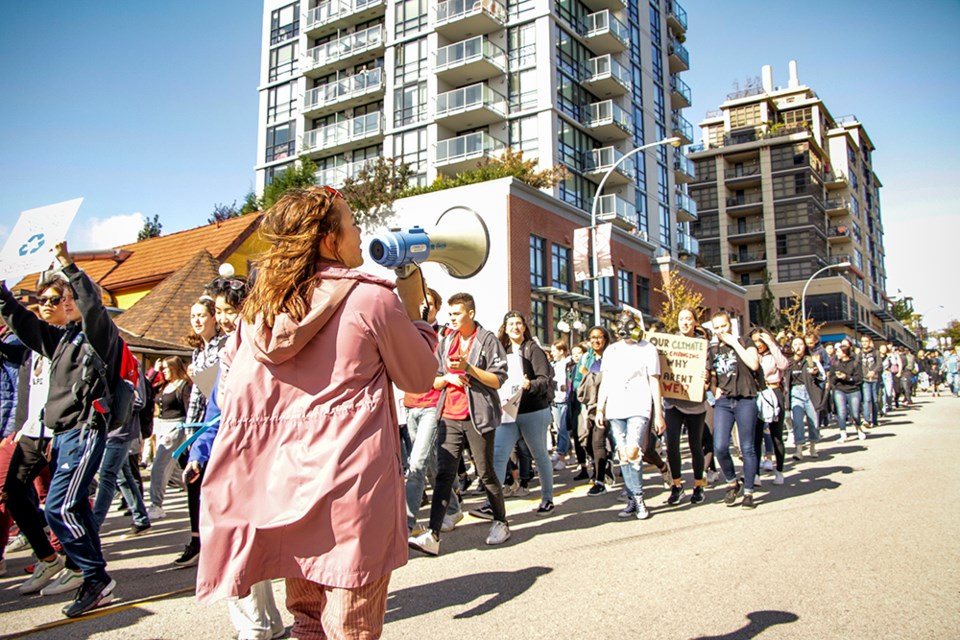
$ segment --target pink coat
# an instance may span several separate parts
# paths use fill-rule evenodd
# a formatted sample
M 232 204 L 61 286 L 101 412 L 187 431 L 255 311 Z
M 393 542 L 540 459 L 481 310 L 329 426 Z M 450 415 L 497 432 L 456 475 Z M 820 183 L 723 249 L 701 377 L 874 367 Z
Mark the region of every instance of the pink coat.
M 271 330 L 259 320 L 254 326 L 242 324 L 230 339 L 222 359 L 220 390 L 221 424 L 204 479 L 200 529 L 202 545 L 197 582 L 197 598 L 204 603 L 248 593 L 251 585 L 266 579 L 297 577 L 334 587 L 357 588 L 378 579 L 407 562 L 407 527 L 397 418 L 391 382 L 409 392 L 430 390 L 438 369 L 433 351 L 437 338 L 428 323 L 410 323 L 390 282 L 337 265 L 321 267 L 309 314 L 299 323 L 281 315 Z

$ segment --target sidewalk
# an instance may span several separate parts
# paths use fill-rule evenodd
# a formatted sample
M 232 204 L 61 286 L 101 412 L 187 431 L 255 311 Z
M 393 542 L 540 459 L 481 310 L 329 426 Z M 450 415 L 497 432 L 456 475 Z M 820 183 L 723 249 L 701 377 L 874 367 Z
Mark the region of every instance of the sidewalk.
M 721 487 L 708 489 L 706 504 L 690 505 L 691 474 L 685 466 L 686 499 L 672 508 L 657 474 L 645 472 L 646 500 L 653 516 L 648 521 L 617 520 L 619 486 L 602 497 L 586 497 L 586 486 L 572 484 L 573 468 L 557 473 L 557 515 L 539 519 L 532 512 L 540 498 L 535 488 L 527 499 L 507 500 L 513 537 L 506 545 L 490 548 L 482 543 L 490 524 L 467 516 L 452 534 L 444 534 L 438 559 L 412 553 L 410 563 L 393 576 L 384 638 L 467 637 L 657 638 L 790 638 L 960 638 L 960 545 L 955 541 L 960 524 L 954 454 L 960 450 L 960 399 L 923 396 L 913 409 L 896 411 L 864 441 L 836 442 L 837 429 L 828 429 L 817 460 L 786 464 L 786 485 L 774 487 L 765 473 L 754 512 L 724 506 Z M 7 576 L 0 579 L 0 638 L 25 637 L 50 639 L 105 638 L 129 640 L 235 637 L 224 604 L 201 608 L 190 593 L 196 569 L 171 569 L 171 564 L 188 537 L 184 494 L 172 492 L 167 517 L 155 525 L 156 533 L 129 541 L 118 538 L 128 522 L 112 512 L 104 529 L 104 546 L 120 599 L 96 616 L 24 636 L 20 633 L 48 622 L 61 623 L 60 607 L 69 597 L 20 596 L 16 591 L 30 558 L 27 552 L 10 553 Z M 283 610 L 283 584 L 275 582 L 278 603 Z M 465 509 L 478 505 L 483 498 L 470 496 Z

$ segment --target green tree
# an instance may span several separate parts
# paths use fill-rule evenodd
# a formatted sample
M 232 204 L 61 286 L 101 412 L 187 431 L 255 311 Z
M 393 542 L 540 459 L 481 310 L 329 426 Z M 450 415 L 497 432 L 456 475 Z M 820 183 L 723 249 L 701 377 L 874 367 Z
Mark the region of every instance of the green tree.
M 148 218 L 145 220 L 143 228 L 138 232 L 137 240 L 140 241 L 160 236 L 162 231 L 162 224 L 159 220 L 159 216 L 155 214 L 152 219 Z
M 960 345 L 960 321 L 953 319 L 947 323 L 947 326 L 937 335 L 951 338 L 953 347 Z
M 765 267 L 762 276 L 763 287 L 760 301 L 759 318 L 760 326 L 774 333 L 779 329 L 780 321 L 780 315 L 776 307 L 774 295 L 769 285 L 771 280 L 769 272 Z
M 905 325 L 911 323 L 914 314 L 913 301 L 911 297 L 903 297 L 893 301 L 890 312 L 896 319 Z
M 548 169 L 537 171 L 537 160 L 524 160 L 522 152 L 507 148 L 499 157 L 487 158 L 477 164 L 477 168 L 462 172 L 453 177 L 441 175 L 430 185 L 419 187 L 409 187 L 398 197 L 405 197 L 494 180 L 512 176 L 535 188 L 551 188 L 568 177 L 569 173 L 564 165 L 556 165 Z
M 671 270 L 665 278 L 661 288 L 655 290 L 664 295 L 658 320 L 664 325 L 664 331 L 671 333 L 678 331 L 678 316 L 680 311 L 686 308 L 694 311 L 699 321 L 703 299 L 702 294 L 693 290 L 688 281 L 675 270 Z
M 250 190 L 244 198 L 244 202 L 242 206 L 238 211 L 238 215 L 244 215 L 256 212 L 260 210 L 260 207 L 258 199 L 254 191 Z
M 271 183 L 265 188 L 262 196 L 259 201 L 260 209 L 265 211 L 271 207 L 290 189 L 307 187 L 316 185 L 316 176 L 317 166 L 308 156 L 302 156 L 297 163 L 290 166 L 281 174 L 275 177 Z
M 409 165 L 396 158 L 380 157 L 373 161 L 366 163 L 355 178 L 347 178 L 340 190 L 354 213 L 356 222 L 369 232 L 383 225 L 393 212 L 392 204 L 409 185 L 409 180 L 413 172 Z
M 241 215 L 237 207 L 236 200 L 231 205 L 215 204 L 213 212 L 208 219 L 208 223 L 219 223 L 238 216 Z

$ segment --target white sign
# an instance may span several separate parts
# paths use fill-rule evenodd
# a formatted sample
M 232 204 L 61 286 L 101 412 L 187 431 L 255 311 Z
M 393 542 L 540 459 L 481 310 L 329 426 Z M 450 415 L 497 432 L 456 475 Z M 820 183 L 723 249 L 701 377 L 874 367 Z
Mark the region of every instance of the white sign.
M 49 268 L 54 259 L 52 253 L 55 246 L 64 240 L 83 200 L 79 198 L 72 200 L 28 210 L 22 212 L 0 255 L 0 280 L 6 280 L 10 284 L 31 273 L 43 271 Z
M 704 392 L 704 376 L 707 360 L 708 344 L 706 340 L 662 333 L 650 333 L 645 338 L 659 350 L 661 369 L 661 390 L 664 397 L 698 402 L 702 401 Z

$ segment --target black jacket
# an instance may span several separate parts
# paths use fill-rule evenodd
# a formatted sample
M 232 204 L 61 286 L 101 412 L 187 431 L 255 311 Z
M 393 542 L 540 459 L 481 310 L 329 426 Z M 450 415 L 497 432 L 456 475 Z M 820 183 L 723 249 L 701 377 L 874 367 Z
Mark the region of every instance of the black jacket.
M 105 419 L 94 409 L 94 401 L 108 396 L 108 389 L 93 367 L 85 360 L 87 356 L 83 343 L 87 341 L 107 366 L 108 378 L 113 386 L 118 382 L 121 353 L 118 330 L 103 305 L 96 287 L 86 274 L 74 264 L 62 269 L 71 283 L 82 318 L 81 322 L 70 322 L 64 327 L 53 326 L 39 319 L 19 303 L 5 286 L 0 287 L 0 313 L 4 321 L 26 346 L 51 360 L 50 385 L 43 417 L 44 426 L 56 434 L 83 425 L 90 425 L 100 428 L 105 427 Z
M 850 393 L 859 390 L 861 384 L 863 379 L 861 362 L 856 355 L 851 355 L 851 357 L 845 361 L 838 357 L 833 360 L 830 375 L 830 381 L 831 387 L 843 392 Z M 838 373 L 843 373 L 845 377 L 841 378 L 836 377 Z
M 522 414 L 531 413 L 549 407 L 554 397 L 554 390 L 553 369 L 544 351 L 532 340 L 528 340 L 521 345 L 520 354 L 524 374 L 531 382 L 530 388 L 524 391 L 521 397 L 518 413 Z

